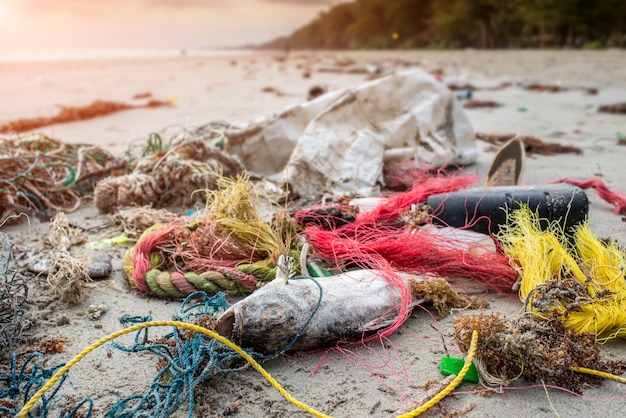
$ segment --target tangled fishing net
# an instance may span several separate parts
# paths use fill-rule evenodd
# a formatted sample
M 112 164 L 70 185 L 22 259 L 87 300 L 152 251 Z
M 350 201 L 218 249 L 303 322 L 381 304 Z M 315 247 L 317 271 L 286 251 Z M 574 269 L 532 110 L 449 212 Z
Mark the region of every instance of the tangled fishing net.
M 164 145 L 159 135 L 151 135 L 143 157 L 133 163 L 132 172 L 122 176 L 110 177 L 99 182 L 94 191 L 94 203 L 101 213 L 111 213 L 118 207 L 141 206 L 163 207 L 179 205 L 186 206 L 204 204 L 202 194 L 194 192 L 206 189 L 214 189 L 217 185 L 218 178 L 222 176 L 234 177 L 244 172 L 244 168 L 236 159 L 201 138 L 185 135 L 175 136 L 168 145 Z
M 297 228 L 288 216 L 279 216 L 271 223 L 265 221 L 260 213 L 263 203 L 250 182 L 244 176 L 233 179 L 218 177 L 215 190 L 206 190 L 206 207 L 191 216 L 174 220 L 168 223 L 153 226 L 142 235 L 135 246 L 126 253 L 124 260 L 125 271 L 131 286 L 149 294 L 164 297 L 184 297 L 199 290 L 214 293 L 224 290 L 238 291 L 245 294 L 253 291 L 264 281 L 273 279 L 276 275 L 276 267 L 281 253 L 299 258 L 300 245 L 295 239 Z
M 27 353 L 20 355 L 13 353 L 10 362 L 3 362 L 0 366 L 0 413 L 4 416 L 15 416 L 26 402 L 63 364 L 56 365 L 51 367 L 47 367 L 43 352 L 36 352 L 34 353 Z M 42 406 L 39 408 L 38 415 L 30 414 L 34 416 L 47 416 L 48 410 L 53 407 L 56 403 L 53 399 L 58 389 L 42 398 Z M 59 386 L 66 380 L 65 375 L 60 381 Z
M 66 373 L 40 399 L 37 409 L 30 412 L 33 416 L 45 417 L 60 411 L 62 416 L 81 417 L 101 416 L 118 417 L 168 417 L 183 404 L 187 404 L 189 418 L 194 414 L 196 391 L 206 379 L 245 368 L 247 364 L 240 360 L 240 355 L 217 341 L 203 334 L 182 329 L 174 328 L 172 332 L 160 338 L 150 339 L 147 328 L 136 332 L 133 345 L 127 346 L 112 341 L 112 347 L 125 352 L 152 354 L 156 356 L 155 368 L 156 372 L 149 389 L 143 394 L 133 394 L 105 407 L 96 407 L 91 397 L 79 400 L 67 393 L 73 388 L 64 387 L 70 373 Z M 19 355 L 15 353 L 10 362 L 3 363 L 0 367 L 0 414 L 15 416 L 25 404 L 64 364 L 48 365 L 42 352 L 31 352 Z M 175 315 L 174 319 L 211 329 L 216 317 L 229 307 L 223 293 L 210 297 L 203 292 L 198 292 L 183 301 L 179 314 Z M 126 327 L 142 322 L 150 321 L 151 317 L 124 317 L 119 320 Z
M 8 237 L 5 233 L 0 232 L 0 358 L 4 359 L 8 358 L 17 345 L 22 342 L 22 335 L 24 330 L 29 326 L 31 322 L 27 317 L 26 310 L 26 306 L 28 302 L 28 290 L 27 281 L 25 277 L 16 271 L 12 269 L 13 259 L 13 255 Z
M 82 197 L 93 191 L 96 182 L 114 172 L 125 168 L 126 162 L 115 158 L 109 153 L 96 146 L 81 144 L 66 144 L 43 135 L 31 135 L 14 139 L 1 139 L 0 147 L 0 220 L 22 219 L 18 217 L 10 218 L 14 214 L 25 213 L 45 221 L 49 220 L 57 211 L 72 212 L 80 206 Z
M 594 335 L 597 343 L 605 342 L 610 339 L 626 336 L 626 290 L 625 271 L 626 261 L 624 250 L 614 242 L 601 240 L 592 233 L 588 222 L 578 226 L 570 233 L 566 233 L 557 222 L 540 219 L 526 207 L 512 212 L 510 222 L 499 236 L 505 250 L 519 272 L 521 278 L 519 292 L 527 309 L 537 317 L 547 319 L 556 317 L 564 324 L 565 330 Z M 543 230 L 540 222 L 545 222 L 548 226 Z
M 157 372 L 149 389 L 145 394 L 132 396 L 121 400 L 109 408 L 108 416 L 117 417 L 134 416 L 156 417 L 169 416 L 186 401 L 189 418 L 193 416 L 196 400 L 196 393 L 204 381 L 215 376 L 244 369 L 247 364 L 241 361 L 239 354 L 206 335 L 188 330 L 174 328 L 172 332 L 161 338 L 152 340 L 148 338 L 148 330 L 138 331 L 135 336 L 134 345 L 125 346 L 113 341 L 113 347 L 130 353 L 147 352 L 157 356 L 156 368 Z M 229 307 L 223 292 L 210 297 L 204 292 L 198 292 L 183 300 L 179 313 L 172 319 L 195 324 L 213 331 L 216 317 Z M 120 321 L 127 326 L 140 322 L 150 321 L 150 317 L 124 317 Z

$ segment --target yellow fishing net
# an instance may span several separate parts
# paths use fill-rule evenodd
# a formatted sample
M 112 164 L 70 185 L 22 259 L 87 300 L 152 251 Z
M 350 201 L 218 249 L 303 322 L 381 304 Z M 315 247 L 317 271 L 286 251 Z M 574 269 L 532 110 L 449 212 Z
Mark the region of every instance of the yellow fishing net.
M 511 213 L 508 224 L 498 237 L 520 276 L 519 294 L 527 309 L 537 316 L 543 318 L 558 317 L 564 324 L 566 329 L 581 333 L 589 332 L 595 335 L 598 344 L 613 338 L 626 336 L 626 282 L 624 274 L 625 259 L 623 250 L 614 242 L 600 240 L 590 229 L 588 221 L 576 227 L 571 231 L 563 231 L 557 222 L 538 218 L 536 214 L 524 207 Z

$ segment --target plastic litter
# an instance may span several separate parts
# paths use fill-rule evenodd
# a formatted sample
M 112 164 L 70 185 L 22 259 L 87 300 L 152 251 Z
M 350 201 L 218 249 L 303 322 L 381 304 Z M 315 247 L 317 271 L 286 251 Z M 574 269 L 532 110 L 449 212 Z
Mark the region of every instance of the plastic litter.
M 460 100 L 469 100 L 473 98 L 473 95 L 472 90 L 462 90 L 457 93 L 457 98 Z
M 289 108 L 277 115 L 225 130 L 228 141 L 226 150 L 240 158 L 247 170 L 290 185 L 290 191 L 302 196 L 317 198 L 325 192 L 336 195 L 349 194 L 365 196 L 377 195 L 384 184 L 383 167 L 394 162 L 408 160 L 416 169 L 427 170 L 453 165 L 466 165 L 474 163 L 478 155 L 473 129 L 459 102 L 452 92 L 425 72 L 416 69 L 387 76 L 366 83 L 356 88 L 331 91 L 312 100 Z
M 584 191 L 578 187 L 564 184 L 550 184 L 548 185 L 520 186 L 502 186 L 474 188 L 431 196 L 425 201 L 432 209 L 433 223 L 441 225 L 470 229 L 482 233 L 496 233 L 500 230 L 501 226 L 506 224 L 508 214 L 526 204 L 532 211 L 537 213 L 540 219 L 557 221 L 566 230 L 582 223 L 587 219 L 588 209 L 588 199 Z M 548 224 L 543 220 L 541 226 L 545 228 Z
M 441 373 L 447 376 L 452 375 L 458 375 L 463 366 L 465 362 L 464 358 L 448 356 L 443 356 L 440 365 L 440 369 Z M 475 365 L 472 364 L 463 379 L 465 381 L 475 383 L 479 383 L 479 377 L 478 372 Z

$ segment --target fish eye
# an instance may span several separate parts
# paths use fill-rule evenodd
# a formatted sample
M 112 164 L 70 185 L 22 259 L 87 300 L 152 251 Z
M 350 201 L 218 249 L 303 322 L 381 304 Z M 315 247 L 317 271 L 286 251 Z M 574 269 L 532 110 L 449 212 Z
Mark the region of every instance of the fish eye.
M 262 312 L 262 319 L 271 321 L 279 319 L 283 317 L 285 312 L 285 309 L 281 306 L 276 304 L 266 307 Z

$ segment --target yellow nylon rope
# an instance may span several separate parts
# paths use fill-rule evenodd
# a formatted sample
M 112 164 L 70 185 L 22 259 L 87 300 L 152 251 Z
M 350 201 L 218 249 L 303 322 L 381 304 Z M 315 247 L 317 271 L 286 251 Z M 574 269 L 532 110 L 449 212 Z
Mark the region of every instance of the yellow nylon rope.
M 405 414 L 399 416 L 396 418 L 409 418 L 418 416 L 438 403 L 442 399 L 455 389 L 461 382 L 469 369 L 471 365 L 477 349 L 478 335 L 478 330 L 473 330 L 470 347 L 463 366 L 456 378 L 451 382 L 440 392 L 425 403 L 413 410 Z
M 570 370 L 577 372 L 582 373 L 599 376 L 608 379 L 614 380 L 621 383 L 626 383 L 626 378 L 608 373 L 596 370 L 583 367 L 570 367 Z

